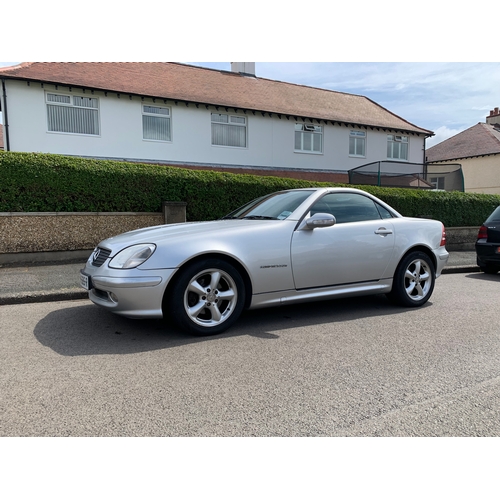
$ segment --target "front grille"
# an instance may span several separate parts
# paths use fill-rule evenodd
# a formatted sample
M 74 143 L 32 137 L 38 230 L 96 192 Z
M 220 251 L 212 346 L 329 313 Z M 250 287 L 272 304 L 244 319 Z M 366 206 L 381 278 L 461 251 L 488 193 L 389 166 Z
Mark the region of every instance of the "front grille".
M 93 253 L 91 257 L 91 264 L 96 267 L 100 267 L 106 260 L 109 256 L 111 252 L 111 250 L 106 249 L 99 247 L 97 247 L 95 251 Z

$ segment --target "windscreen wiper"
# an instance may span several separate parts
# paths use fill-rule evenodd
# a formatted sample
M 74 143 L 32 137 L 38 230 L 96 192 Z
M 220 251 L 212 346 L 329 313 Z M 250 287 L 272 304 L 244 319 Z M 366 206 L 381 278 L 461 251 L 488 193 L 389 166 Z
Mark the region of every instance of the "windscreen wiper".
M 247 220 L 280 220 L 276 217 L 267 216 L 261 215 L 252 215 L 250 216 L 241 217 L 235 216 L 227 216 L 222 218 L 221 220 L 233 220 L 238 219 L 242 220 L 246 219 Z
M 247 216 L 243 217 L 243 219 L 254 220 L 279 220 L 275 217 L 260 215 L 250 215 L 252 216 Z

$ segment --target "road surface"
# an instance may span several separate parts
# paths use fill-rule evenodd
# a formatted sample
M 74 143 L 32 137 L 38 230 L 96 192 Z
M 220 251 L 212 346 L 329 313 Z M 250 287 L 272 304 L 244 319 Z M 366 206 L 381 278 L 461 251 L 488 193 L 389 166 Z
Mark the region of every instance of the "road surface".
M 98 308 L 87 300 L 1 306 L 0 436 L 500 436 L 500 328 L 497 321 L 500 302 L 500 276 L 472 273 L 444 275 L 438 279 L 431 301 L 421 309 L 404 309 L 391 305 L 384 296 L 348 299 L 247 312 L 235 327 L 221 336 L 196 338 L 171 329 L 162 321 L 125 319 Z

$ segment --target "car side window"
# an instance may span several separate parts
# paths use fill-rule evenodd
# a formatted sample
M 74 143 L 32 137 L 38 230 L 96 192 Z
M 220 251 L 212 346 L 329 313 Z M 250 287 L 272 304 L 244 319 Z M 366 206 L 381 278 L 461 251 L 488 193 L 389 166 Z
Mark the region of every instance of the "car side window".
M 355 193 L 329 193 L 316 202 L 311 209 L 311 215 L 320 212 L 334 215 L 338 224 L 352 222 L 366 221 L 392 217 L 392 214 L 369 198 L 363 195 Z

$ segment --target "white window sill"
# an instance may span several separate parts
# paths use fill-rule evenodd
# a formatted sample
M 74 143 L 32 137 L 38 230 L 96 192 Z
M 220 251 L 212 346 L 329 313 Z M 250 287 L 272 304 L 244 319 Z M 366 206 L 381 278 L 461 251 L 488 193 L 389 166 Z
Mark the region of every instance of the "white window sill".
M 323 152 L 306 151 L 300 150 L 294 150 L 294 153 L 300 154 L 313 155 L 323 155 Z
M 150 142 L 157 143 L 170 144 L 174 141 L 170 140 L 163 140 L 147 139 L 143 138 L 143 142 Z
M 245 150 L 249 149 L 248 148 L 247 146 L 228 146 L 213 144 L 211 144 L 212 147 L 228 149 Z
M 62 135 L 77 136 L 86 137 L 97 138 L 101 138 L 101 134 L 85 134 L 74 132 L 51 131 L 50 131 L 48 129 L 47 133 L 50 134 L 57 134 Z

